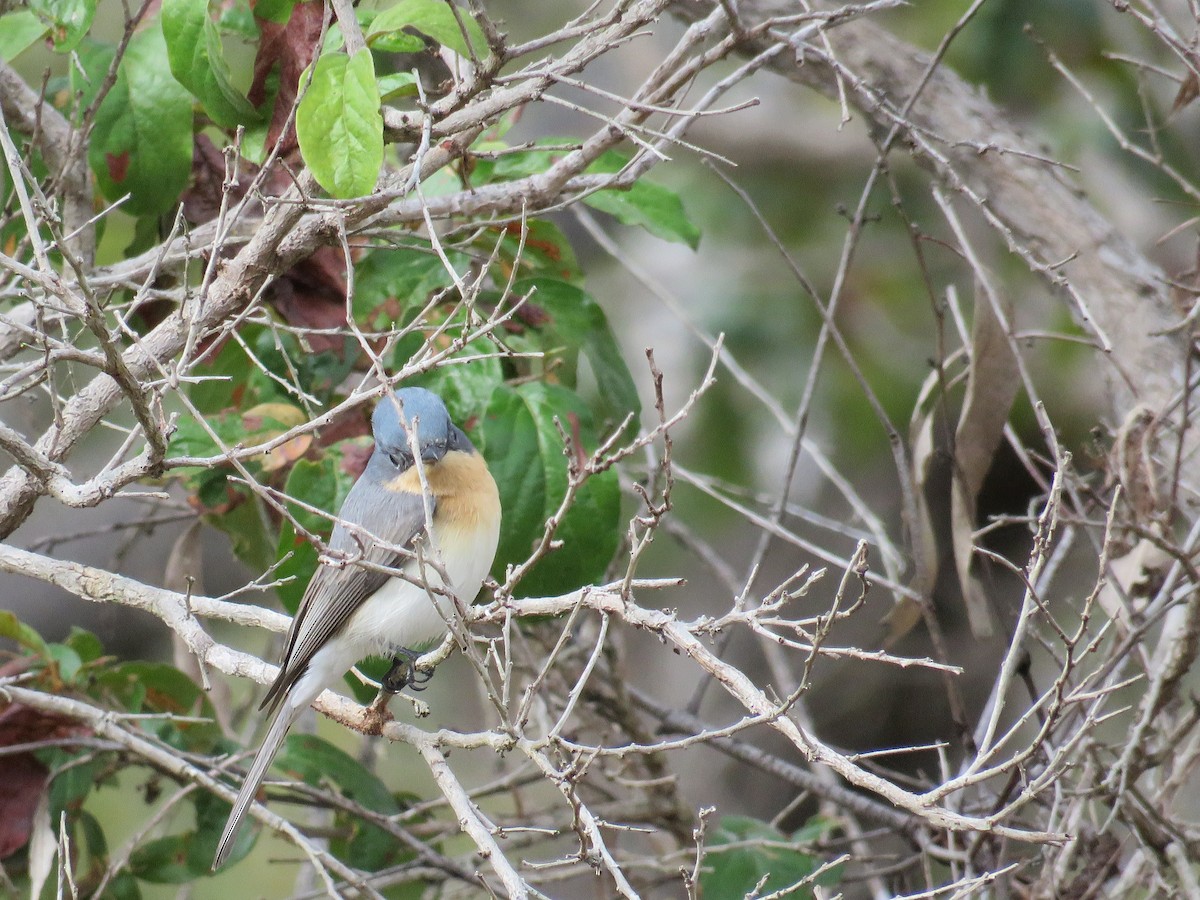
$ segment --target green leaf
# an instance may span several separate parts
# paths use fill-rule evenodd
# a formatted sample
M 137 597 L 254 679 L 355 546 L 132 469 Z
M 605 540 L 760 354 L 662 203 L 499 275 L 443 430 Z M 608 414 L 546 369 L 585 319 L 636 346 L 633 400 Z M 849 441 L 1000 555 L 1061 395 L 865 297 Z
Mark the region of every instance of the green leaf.
M 322 54 L 316 62 L 311 81 L 297 110 L 296 129 L 302 155 L 317 181 L 332 197 L 344 199 L 370 194 L 376 184 L 383 161 L 383 124 L 378 86 L 375 80 L 373 59 L 369 50 L 364 48 L 351 57 L 339 52 Z M 307 69 L 300 84 L 308 83 Z
M 281 753 L 275 764 L 277 768 L 313 786 L 320 786 L 332 781 L 346 798 L 374 812 L 390 815 L 400 812 L 400 806 L 381 780 L 350 755 L 315 735 L 292 734 L 288 737 Z M 331 848 L 335 854 L 356 868 L 372 871 L 411 857 L 411 852 L 401 850 L 394 837 L 371 824 L 347 815 L 350 826 L 347 836 L 336 839 Z
M 29 10 L 21 10 L 0 16 L 0 59 L 11 61 L 32 45 L 46 33 L 48 26 Z M 0 187 L 4 182 L 0 181 Z
M 89 854 L 94 859 L 102 859 L 108 856 L 108 843 L 103 829 L 96 817 L 86 810 L 78 810 L 76 821 L 77 834 L 76 841 L 81 836 Z
M 761 896 L 784 890 L 811 876 L 822 865 L 820 859 L 793 846 L 803 843 L 796 835 L 790 838 L 766 823 L 745 816 L 724 816 L 710 833 L 701 876 L 702 896 L 718 898 L 743 898 L 757 887 Z M 825 887 L 840 881 L 840 870 L 836 868 L 822 874 L 815 882 Z M 797 889 L 795 896 L 812 896 L 811 886 Z M 825 822 L 817 836 L 828 831 L 832 825 Z M 725 845 L 734 845 L 728 850 L 720 850 Z
M 331 514 L 323 516 L 305 509 L 294 503 L 287 504 L 289 511 L 301 527 L 312 533 L 327 535 L 332 531 L 333 523 L 330 517 L 338 512 L 353 482 L 342 467 L 340 453 L 328 452 L 318 461 L 300 459 L 293 466 L 286 482 L 284 492 L 290 498 L 294 498 Z
M 236 444 L 243 436 L 240 417 L 224 415 L 218 416 L 205 417 L 204 423 L 194 418 L 180 416 L 176 423 L 176 430 L 171 436 L 168 446 L 170 456 L 193 457 L 209 457 L 218 455 L 223 452 L 218 442 L 209 432 L 209 427 L 228 447 Z
M 258 0 L 252 4 L 255 17 L 281 24 L 286 24 L 290 19 L 297 0 Z
M 481 450 L 498 485 L 504 514 L 500 542 L 494 572 L 502 579 L 506 565 L 524 561 L 544 533 L 546 520 L 557 510 L 567 490 L 567 462 L 555 418 L 568 435 L 576 436 L 584 446 L 576 449 L 587 454 L 597 444 L 590 414 L 578 396 L 562 386 L 542 383 L 527 383 L 515 388 L 501 385 L 493 392 L 481 430 Z M 610 470 L 587 479 L 555 533 L 564 544 L 537 564 L 516 589 L 519 596 L 531 596 L 561 594 L 599 579 L 615 553 L 619 537 L 619 488 L 615 471 Z
M 454 280 L 437 255 L 426 251 L 406 247 L 396 249 L 374 250 L 356 265 L 353 310 L 355 320 L 368 330 L 383 330 L 402 320 L 406 311 L 425 304 L 433 293 L 451 286 Z M 448 257 L 456 267 L 466 262 L 465 258 L 452 252 Z
M 550 333 L 552 339 L 545 342 L 546 346 L 562 345 L 582 352 L 590 365 L 597 384 L 597 402 L 608 427 L 616 427 L 631 412 L 635 414 L 630 428 L 636 429 L 640 403 L 634 381 L 602 309 L 586 292 L 576 286 L 550 278 L 538 278 L 517 282 L 513 287 L 518 296 L 533 291 L 530 303 L 549 314 L 549 321 L 539 328 Z
M 319 786 L 327 779 L 337 784 L 346 797 L 373 811 L 389 815 L 400 812 L 399 805 L 381 780 L 350 755 L 318 736 L 306 734 L 292 734 L 287 737 L 283 749 L 274 763 L 276 768 L 313 786 Z
M 466 9 L 459 9 L 458 17 L 444 0 L 402 0 L 398 4 L 380 13 L 373 21 L 367 35 L 367 43 L 373 45 L 379 36 L 392 34 L 408 27 L 420 32 L 465 57 L 484 58 L 488 50 L 486 40 L 481 29 Z
M 200 374 L 208 377 L 188 387 L 188 396 L 199 412 L 208 415 L 215 414 L 233 405 L 235 395 L 245 385 L 250 373 L 254 369 L 241 345 L 235 340 L 226 340 L 220 347 L 219 351 L 211 350 L 204 357 Z M 253 326 L 240 332 L 248 344 L 253 344 L 257 332 Z M 184 414 L 178 424 L 182 427 L 191 420 Z M 175 450 L 171 449 L 173 454 L 186 455 L 198 455 Z
M 210 874 L 210 868 L 232 805 L 205 791 L 193 793 L 195 810 L 196 827 L 187 846 L 187 865 L 196 877 L 204 877 Z M 257 840 L 259 832 L 255 829 L 245 828 L 240 832 L 229 855 L 227 865 L 234 864 L 249 854 Z
M 167 718 L 143 720 L 142 727 L 170 746 L 193 752 L 209 752 L 223 737 L 207 694 L 185 674 L 167 663 L 127 662 L 103 671 L 96 677 L 96 686 L 105 696 L 108 702 L 114 703 L 128 713 L 169 713 L 177 716 L 198 717 L 209 721 L 184 722 Z
M 237 557 L 253 569 L 264 572 L 274 561 L 275 539 L 273 533 L 268 533 L 259 499 L 247 495 L 239 489 L 242 500 L 225 512 L 205 517 L 205 521 L 225 532 L 229 537 L 232 549 Z
M 142 900 L 142 895 L 136 877 L 126 870 L 117 873 L 109 883 L 105 896 L 105 900 Z
M 48 645 L 37 631 L 19 620 L 13 612 L 0 610 L 0 638 L 7 638 L 15 641 L 20 645 L 32 651 L 39 656 L 44 657 L 48 656 Z
M 399 97 L 419 95 L 416 77 L 412 72 L 398 72 L 382 76 L 378 80 L 378 84 L 382 102 L 385 102 Z
M 63 682 L 69 684 L 74 682 L 82 666 L 82 661 L 74 649 L 64 644 L 52 643 L 47 646 L 47 652 L 50 659 L 54 661 L 58 669 L 59 676 Z
M 572 149 L 580 146 L 579 141 L 573 138 L 547 136 L 536 140 L 534 148 L 504 154 L 496 160 L 493 173 L 496 178 L 504 180 L 512 180 L 541 173 Z
M 223 35 L 231 35 L 249 43 L 257 42 L 261 35 L 261 31 L 255 19 L 254 13 L 250 8 L 247 0 L 237 0 L 233 4 L 226 7 L 222 10 L 217 21 L 219 31 Z
M 157 884 L 183 884 L 193 881 L 198 875 L 189 864 L 194 833 L 171 835 L 148 841 L 137 847 L 129 857 L 128 868 L 133 875 L 142 880 Z
M 57 772 L 50 786 L 49 801 L 51 820 L 55 825 L 56 829 L 62 813 L 66 812 L 70 818 L 77 814 L 97 784 L 97 778 L 106 761 L 98 757 L 82 762 L 76 762 L 76 753 L 64 750 L 55 752 L 49 762 L 51 769 Z
M 48 26 L 55 50 L 61 53 L 67 53 L 75 49 L 91 27 L 96 9 L 96 0 L 30 0 L 30 10 Z
M 135 33 L 119 66 L 116 81 L 97 112 L 88 158 L 103 194 L 114 201 L 129 193 L 130 197 L 122 209 L 134 215 L 153 215 L 174 208 L 190 176 L 192 157 L 192 125 L 191 96 L 171 75 L 161 29 L 149 28 Z
M 611 215 L 623 224 L 641 227 L 653 235 L 668 241 L 686 244 L 694 250 L 698 248 L 701 232 L 687 217 L 680 196 L 667 188 L 643 179 L 637 181 L 626 190 L 602 190 L 584 197 L 586 204 Z
M 286 521 L 281 526 L 276 558 L 280 561 L 275 570 L 275 577 L 280 580 L 291 579 L 278 585 L 275 590 L 285 609 L 294 614 L 298 607 L 308 583 L 315 571 L 319 561 L 319 553 L 315 546 L 308 540 L 298 537 L 291 523 Z
M 84 664 L 92 662 L 99 658 L 103 655 L 103 647 L 98 637 L 89 631 L 73 625 L 70 632 L 63 644 L 73 649 L 80 658 Z
M 503 369 L 496 345 L 482 337 L 468 344 L 450 360 L 477 357 L 459 365 L 448 361 L 436 369 L 410 380 L 412 385 L 425 387 L 437 394 L 443 399 L 454 421 L 470 434 L 477 430 L 493 393 L 504 381 Z
M 171 71 L 175 78 L 199 100 L 212 121 L 222 128 L 233 128 L 240 124 L 256 121 L 259 117 L 251 104 L 232 84 L 228 65 L 224 57 L 219 30 L 211 15 L 208 0 L 162 0 L 162 31 L 166 42 Z
M 420 53 L 426 49 L 426 41 L 418 35 L 406 33 L 402 31 L 395 31 L 385 34 L 376 35 L 369 40 L 371 49 L 376 52 L 401 54 L 402 53 Z

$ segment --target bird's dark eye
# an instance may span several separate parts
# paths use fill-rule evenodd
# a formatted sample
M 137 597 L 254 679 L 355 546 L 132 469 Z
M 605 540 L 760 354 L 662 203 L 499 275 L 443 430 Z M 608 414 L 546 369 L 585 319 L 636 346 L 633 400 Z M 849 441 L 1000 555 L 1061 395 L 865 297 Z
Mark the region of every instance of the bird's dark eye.
M 412 462 L 412 458 L 410 454 L 404 452 L 388 453 L 388 458 L 395 467 L 401 469 L 405 469 L 411 466 Z

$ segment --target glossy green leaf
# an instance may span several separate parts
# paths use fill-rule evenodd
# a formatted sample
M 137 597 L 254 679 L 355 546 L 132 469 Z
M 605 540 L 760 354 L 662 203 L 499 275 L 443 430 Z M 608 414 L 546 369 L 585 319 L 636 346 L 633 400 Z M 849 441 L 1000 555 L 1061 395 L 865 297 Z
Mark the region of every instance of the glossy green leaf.
M 370 51 L 364 48 L 351 57 L 339 52 L 322 54 L 317 60 L 310 84 L 297 109 L 296 129 L 302 155 L 317 181 L 332 197 L 345 199 L 370 194 L 376 184 L 383 160 L 383 126 L 379 92 Z M 307 72 L 301 79 L 302 84 L 307 82 Z
M 16 641 L 19 645 L 32 651 L 39 656 L 46 657 L 48 650 L 47 644 L 39 633 L 30 626 L 20 621 L 13 612 L 0 610 L 0 638 L 5 638 Z
M 598 191 L 583 198 L 584 203 L 611 215 L 623 224 L 637 226 L 662 239 L 686 244 L 694 249 L 699 245 L 700 231 L 688 217 L 678 193 L 643 177 L 625 190 L 614 189 Z M 544 138 L 537 141 L 538 147 L 523 152 L 507 154 L 496 161 L 492 174 L 498 179 L 512 179 L 530 176 L 544 171 L 554 162 L 564 156 L 572 142 L 563 138 Z M 629 156 L 611 150 L 587 168 L 587 172 L 595 174 L 616 174 L 629 162 Z
M 36 42 L 47 32 L 48 26 L 29 10 L 20 10 L 0 16 L 0 59 L 11 61 Z M 0 187 L 4 184 L 0 173 Z M 0 170 L 4 165 L 0 160 Z
M 135 33 L 119 66 L 116 81 L 97 112 L 88 158 L 103 194 L 112 201 L 130 195 L 122 209 L 138 216 L 165 212 L 175 206 L 190 177 L 192 158 L 192 115 L 190 94 L 170 75 L 166 45 L 160 29 L 150 28 Z
M 701 877 L 702 892 L 704 897 L 738 898 L 745 897 L 757 887 L 760 896 L 784 890 L 797 884 L 812 875 L 823 864 L 821 859 L 800 849 L 805 839 L 800 832 L 790 838 L 767 823 L 746 816 L 724 816 L 709 834 Z M 822 874 L 814 883 L 829 887 L 840 880 L 840 869 L 834 868 Z M 829 830 L 830 824 L 821 822 L 821 828 L 814 834 L 806 829 L 807 840 L 812 840 Z M 811 886 L 803 886 L 788 896 L 804 897 L 813 895 Z
M 376 52 L 389 53 L 419 53 L 425 50 L 426 46 L 425 40 L 418 35 L 399 31 L 394 31 L 389 33 L 373 35 L 369 42 L 372 50 Z
M 219 126 L 229 128 L 257 120 L 259 116 L 247 99 L 233 86 L 228 65 L 225 59 L 218 28 L 211 15 L 208 0 L 162 0 L 162 31 L 167 45 L 171 74 L 199 100 L 211 120 Z
M 602 190 L 589 195 L 583 199 L 586 204 L 611 215 L 623 224 L 641 227 L 655 236 L 669 241 L 686 244 L 694 250 L 698 248 L 701 231 L 688 219 L 679 195 L 660 185 L 643 179 L 637 181 L 626 190 Z
M 587 454 L 596 448 L 597 439 L 588 409 L 572 391 L 557 385 L 535 382 L 513 387 L 501 386 L 494 390 L 481 428 L 481 449 L 498 484 L 503 511 L 502 530 L 494 573 L 502 579 L 506 564 L 523 562 L 544 533 L 546 520 L 557 510 L 567 490 L 568 470 L 562 439 L 554 423 L 557 418 L 565 432 L 583 444 L 578 451 Z M 517 587 L 518 596 L 557 595 L 598 580 L 613 557 L 619 538 L 619 488 L 615 471 L 610 470 L 587 480 L 554 535 L 563 545 L 541 561 Z
M 378 84 L 382 102 L 384 102 L 401 97 L 418 95 L 417 78 L 412 72 L 398 72 L 382 76 L 378 80 Z
M 631 412 L 635 415 L 630 427 L 637 429 L 640 402 L 634 381 L 602 309 L 585 291 L 569 283 L 547 278 L 538 278 L 519 282 L 513 286 L 518 296 L 533 291 L 529 302 L 549 315 L 548 321 L 538 327 L 553 336 L 545 342 L 548 347 L 559 346 L 569 348 L 568 352 L 581 351 L 588 361 L 597 384 L 597 402 L 606 426 L 610 428 L 618 426 Z
M 49 34 L 55 50 L 61 53 L 67 53 L 75 49 L 91 27 L 96 9 L 96 0 L 30 0 L 29 7 L 49 28 Z
M 408 247 L 373 251 L 356 265 L 353 313 L 360 326 L 369 330 L 383 330 L 402 320 L 407 310 L 424 305 L 435 291 L 443 290 L 453 284 L 452 277 L 436 254 Z M 466 260 L 457 254 L 451 254 L 450 259 L 454 265 L 465 264 Z
M 406 28 L 412 28 L 465 57 L 482 58 L 487 55 L 488 48 L 482 30 L 465 8 L 460 8 L 458 17 L 444 0 L 402 0 L 398 4 L 380 13 L 373 21 L 367 35 L 368 44 L 373 44 L 379 36 L 392 34 Z
M 223 451 L 217 437 L 229 448 L 247 437 L 240 417 L 233 415 L 216 415 L 205 417 L 203 423 L 186 413 L 177 418 L 176 428 L 168 443 L 169 455 L 173 457 L 210 457 L 220 455 Z
M 504 381 L 503 369 L 496 345 L 484 337 L 469 343 L 450 360 L 470 360 L 459 364 L 451 361 L 406 383 L 427 388 L 440 396 L 446 404 L 453 420 L 471 436 L 477 433 L 493 393 Z

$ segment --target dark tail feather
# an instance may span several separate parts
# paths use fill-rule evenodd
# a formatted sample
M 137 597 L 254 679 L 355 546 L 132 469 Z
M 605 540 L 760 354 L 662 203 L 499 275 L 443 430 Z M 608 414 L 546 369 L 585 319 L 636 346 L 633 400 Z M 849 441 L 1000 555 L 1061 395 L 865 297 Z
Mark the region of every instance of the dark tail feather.
M 226 861 L 241 827 L 243 817 L 254 800 L 260 786 L 289 729 L 305 706 L 295 707 L 285 702 L 278 711 L 238 794 L 226 824 L 212 864 L 213 871 L 219 869 Z

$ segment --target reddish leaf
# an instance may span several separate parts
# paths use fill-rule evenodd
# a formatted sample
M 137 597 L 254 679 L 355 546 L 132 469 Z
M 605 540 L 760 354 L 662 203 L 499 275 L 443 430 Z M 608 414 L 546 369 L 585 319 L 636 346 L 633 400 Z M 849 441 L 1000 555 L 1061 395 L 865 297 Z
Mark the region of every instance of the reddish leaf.
M 5 758 L 4 778 L 0 780 L 0 860 L 6 859 L 24 846 L 30 838 L 33 817 L 40 797 L 45 787 L 48 775 L 46 768 L 31 754 L 20 754 Z
M 374 448 L 369 446 L 345 445 L 342 449 L 342 469 L 355 478 L 359 477 L 365 468 Z
M 301 75 L 317 54 L 326 10 L 324 3 L 316 0 L 296 4 L 286 25 L 259 18 L 261 37 L 255 63 L 252 83 L 248 93 L 249 101 L 258 108 L 267 98 L 267 78 L 278 65 L 279 71 L 279 85 L 268 131 L 266 146 L 272 148 L 283 132 L 296 99 Z M 281 149 L 282 154 L 291 153 L 297 146 L 294 128 L 289 128 Z
M 347 286 L 344 273 L 345 259 L 340 248 L 326 247 L 318 250 L 308 258 L 298 263 L 276 284 L 272 300 L 276 309 L 290 325 L 302 328 L 344 330 L 346 325 L 346 298 Z M 308 342 L 315 353 L 331 350 L 339 353 L 344 347 L 343 336 L 339 333 L 326 335 L 308 335 Z
M 0 780 L 0 860 L 6 859 L 26 844 L 30 836 L 33 816 L 47 781 L 49 772 L 32 753 L 19 753 L 4 757 L 3 776 Z M 88 729 L 73 719 L 47 714 L 13 702 L 0 711 L 0 748 L 88 733 Z
M 195 139 L 191 182 L 181 198 L 186 219 L 194 225 L 210 221 L 216 217 L 225 194 L 226 168 L 225 156 L 206 134 L 198 134 Z M 242 200 L 259 168 L 247 160 L 241 159 L 238 168 L 238 182 L 230 188 L 229 203 Z

